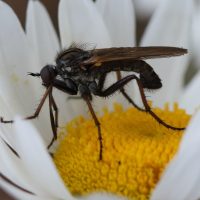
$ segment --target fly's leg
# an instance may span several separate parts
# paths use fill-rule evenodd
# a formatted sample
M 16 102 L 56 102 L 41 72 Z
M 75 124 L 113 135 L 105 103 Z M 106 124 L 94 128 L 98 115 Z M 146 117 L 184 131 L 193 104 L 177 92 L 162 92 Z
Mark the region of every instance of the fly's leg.
M 146 112 L 147 112 L 160 124 L 161 124 L 167 128 L 169 128 L 173 130 L 185 130 L 185 128 L 177 128 L 169 125 L 162 121 L 151 109 L 147 102 L 143 89 L 142 84 L 140 80 L 137 76 L 134 75 L 130 75 L 124 78 L 112 85 L 110 87 L 103 91 L 99 91 L 97 87 L 95 91 L 94 90 L 95 95 L 101 96 L 102 97 L 106 97 L 112 94 L 118 90 L 129 82 L 134 79 L 136 79 L 140 92 L 143 103 L 145 107 Z
M 161 124 L 167 128 L 169 128 L 173 130 L 185 130 L 185 128 L 177 128 L 169 125 L 162 121 L 151 109 L 147 102 L 144 92 L 141 81 L 140 80 L 137 76 L 135 78 L 137 82 L 139 88 L 143 103 L 145 107 L 146 111 L 147 112 L 160 124 Z
M 52 89 L 53 85 L 52 83 L 47 89 L 38 107 L 36 110 L 36 112 L 31 116 L 24 118 L 25 120 L 29 120 L 34 119 L 38 116 L 44 103 L 46 99 L 46 98 Z M 2 124 L 3 123 L 12 123 L 15 121 L 11 120 L 7 121 L 3 119 L 3 117 L 0 118 Z
M 99 91 L 102 91 L 105 83 L 105 78 L 106 80 L 107 73 L 106 73 L 102 75 L 101 75 L 99 79 L 98 86 Z
M 58 119 L 58 109 L 56 104 L 52 95 L 52 88 L 54 87 L 63 92 L 72 95 L 76 95 L 78 90 L 79 89 L 75 90 L 66 86 L 65 82 L 57 79 L 54 79 L 54 81 L 52 83 L 48 84 L 43 83 L 42 85 L 44 85 L 47 89 L 36 111 L 32 116 L 24 118 L 25 120 L 29 120 L 34 119 L 38 116 L 45 101 L 48 95 L 49 95 L 49 101 L 50 117 L 53 134 L 54 136 L 51 142 L 48 146 L 49 149 L 52 144 L 53 144 L 55 138 L 56 139 L 57 139 L 57 135 Z M 15 122 L 13 120 L 9 120 L 9 121 L 3 119 L 3 117 L 0 117 L 0 122 L 3 123 L 11 123 Z M 27 74 L 35 77 L 37 77 L 41 76 L 40 73 L 29 73 Z M 52 106 L 55 112 L 55 120 L 53 115 Z
M 98 137 L 100 144 L 100 160 L 102 160 L 102 151 L 103 147 L 102 142 L 101 129 L 100 124 L 93 109 L 90 101 L 89 98 L 86 98 L 85 100 L 87 104 L 91 114 L 97 127 L 98 131 Z
M 141 111 L 145 111 L 146 113 L 146 110 L 141 108 L 137 106 L 127 93 L 125 91 L 123 87 L 122 88 L 121 86 L 120 91 L 124 97 L 128 100 L 128 102 L 134 106 L 136 108 Z M 117 71 L 117 77 L 118 81 L 121 80 L 121 75 L 120 71 Z
M 57 129 L 58 127 L 58 108 L 52 95 L 52 102 L 55 113 L 55 125 Z
M 51 125 L 54 137 L 53 135 L 53 137 L 50 143 L 47 148 L 49 149 L 52 145 L 54 141 L 55 140 L 57 139 L 57 135 L 58 119 L 58 109 L 53 97 L 52 92 L 52 88 L 49 94 L 49 103 L 50 117 Z M 52 106 L 55 112 L 55 120 L 54 117 L 52 108 Z
M 57 139 L 57 135 L 58 119 L 58 109 L 52 94 L 52 90 L 49 94 L 49 101 L 50 117 L 52 130 L 54 135 L 50 143 L 47 148 L 49 149 L 52 145 L 54 141 L 54 139 Z M 57 79 L 55 79 L 53 83 L 53 87 L 55 87 L 59 90 L 65 93 L 72 95 L 76 95 L 77 93 L 77 91 L 70 88 L 66 86 L 66 84 L 64 82 Z M 55 112 L 55 121 L 53 115 L 52 106 Z M 48 87 L 48 85 L 42 84 L 46 87 Z
M 119 89 L 122 94 L 128 101 L 130 103 L 136 108 L 141 111 L 146 111 L 146 110 L 141 108 L 137 106 L 134 102 L 125 91 L 123 87 L 122 87 Z M 106 72 L 105 74 L 104 74 L 100 76 L 98 86 L 100 92 L 101 90 L 102 92 L 103 88 L 107 74 Z M 117 71 L 117 78 L 119 82 L 121 79 L 121 75 L 120 71 Z

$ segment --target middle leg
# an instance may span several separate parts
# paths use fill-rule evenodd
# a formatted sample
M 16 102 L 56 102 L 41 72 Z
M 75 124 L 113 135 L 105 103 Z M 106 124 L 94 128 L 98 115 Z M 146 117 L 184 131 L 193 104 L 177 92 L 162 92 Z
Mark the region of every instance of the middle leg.
M 127 93 L 125 91 L 123 87 L 122 87 L 119 89 L 123 96 L 127 99 L 130 104 L 131 104 L 136 108 L 141 111 L 145 111 L 146 113 L 146 110 L 141 108 L 137 106 Z M 106 78 L 107 74 L 106 72 L 105 74 L 101 75 L 99 81 L 98 86 L 98 90 L 102 92 Z M 119 71 L 115 72 L 117 73 L 117 78 L 119 82 L 121 79 L 121 72 Z
M 90 101 L 89 98 L 86 98 L 85 100 L 89 108 L 91 114 L 93 118 L 98 129 L 98 137 L 100 144 L 100 160 L 102 160 L 102 149 L 103 147 L 102 142 L 101 129 L 100 124 L 93 109 Z

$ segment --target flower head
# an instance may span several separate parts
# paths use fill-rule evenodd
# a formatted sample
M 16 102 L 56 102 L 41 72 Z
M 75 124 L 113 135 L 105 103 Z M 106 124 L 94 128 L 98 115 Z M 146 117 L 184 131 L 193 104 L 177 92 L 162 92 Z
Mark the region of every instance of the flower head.
M 149 199 L 154 188 L 158 182 L 166 165 L 177 152 L 183 131 L 175 131 L 158 124 L 151 116 L 132 107 L 125 111 L 119 105 L 115 104 L 115 112 L 109 113 L 105 108 L 103 117 L 99 119 L 102 126 L 103 150 L 103 158 L 99 161 L 99 144 L 97 131 L 95 126 L 93 120 L 86 120 L 82 117 L 76 119 L 67 124 L 65 131 L 60 133 L 61 143 L 58 150 L 54 155 L 54 161 L 61 176 L 71 193 L 75 195 L 80 194 L 84 195 L 96 191 L 106 191 L 125 196 L 134 199 Z M 154 112 L 161 117 L 168 123 L 176 127 L 186 126 L 191 116 L 185 114 L 184 110 L 180 110 L 175 106 L 174 112 L 169 112 L 167 105 L 165 111 L 156 108 Z M 63 138 L 64 132 L 69 133 Z

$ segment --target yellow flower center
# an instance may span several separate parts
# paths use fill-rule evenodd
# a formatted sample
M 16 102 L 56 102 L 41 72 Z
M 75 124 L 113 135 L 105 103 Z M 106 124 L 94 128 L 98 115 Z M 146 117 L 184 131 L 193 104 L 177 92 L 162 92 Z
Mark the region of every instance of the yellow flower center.
M 174 131 L 158 124 L 153 117 L 132 107 L 124 112 L 120 105 L 114 104 L 115 111 L 110 113 L 105 108 L 103 118 L 98 118 L 101 124 L 101 131 L 103 140 L 103 159 L 99 162 L 99 155 L 100 147 L 98 139 L 98 132 L 93 120 L 85 120 L 82 116 L 68 123 L 66 128 L 63 128 L 65 131 L 60 133 L 59 137 L 61 143 L 59 149 L 54 155 L 54 161 L 60 174 L 66 185 L 73 195 L 80 194 L 84 195 L 96 191 L 106 191 L 121 195 L 135 199 L 145 200 L 149 198 L 155 186 L 159 180 L 166 165 L 177 151 L 183 131 Z M 159 109 L 154 109 L 155 113 L 168 124 L 175 127 L 185 127 L 191 117 L 185 114 L 185 111 L 177 108 L 177 105 L 174 106 L 174 112 L 169 112 L 167 104 L 164 111 Z M 63 137 L 66 131 L 68 133 L 66 137 Z

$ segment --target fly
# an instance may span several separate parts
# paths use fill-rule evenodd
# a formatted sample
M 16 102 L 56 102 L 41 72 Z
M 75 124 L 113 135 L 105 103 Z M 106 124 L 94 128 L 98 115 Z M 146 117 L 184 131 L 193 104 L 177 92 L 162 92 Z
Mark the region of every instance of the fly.
M 59 53 L 56 59 L 56 65 L 47 65 L 38 73 L 29 73 L 29 75 L 36 77 L 41 77 L 42 81 L 42 85 L 46 87 L 46 91 L 34 115 L 24 118 L 27 120 L 35 119 L 39 114 L 42 107 L 47 97 L 49 97 L 50 120 L 53 133 L 53 138 L 48 147 L 49 148 L 57 138 L 58 116 L 58 109 L 52 94 L 53 87 L 65 93 L 72 95 L 77 95 L 78 91 L 80 92 L 81 96 L 87 104 L 98 130 L 98 137 L 100 144 L 100 161 L 102 158 L 103 147 L 102 143 L 101 127 L 91 104 L 93 97 L 93 95 L 101 97 L 107 97 L 119 90 L 122 94 L 133 106 L 142 111 L 148 112 L 157 122 L 168 128 L 175 130 L 183 130 L 186 128 L 177 128 L 169 125 L 162 121 L 151 109 L 147 102 L 144 91 L 145 88 L 152 90 L 160 89 L 162 86 L 161 80 L 151 66 L 144 61 L 145 59 L 164 58 L 179 56 L 186 54 L 187 50 L 182 48 L 170 47 L 127 47 L 115 48 L 99 49 L 85 50 L 84 45 L 80 46 L 71 45 L 68 49 Z M 135 78 L 137 83 L 145 109 L 142 109 L 137 106 L 125 91 L 123 87 Z M 105 89 L 104 90 L 104 85 L 107 75 L 114 70 L 117 74 L 117 82 Z M 121 71 L 135 72 L 139 74 L 139 78 L 135 75 L 129 75 L 121 79 Z M 13 123 L 13 120 L 5 121 L 1 116 L 1 123 Z M 54 109 L 55 115 L 52 113 Z

